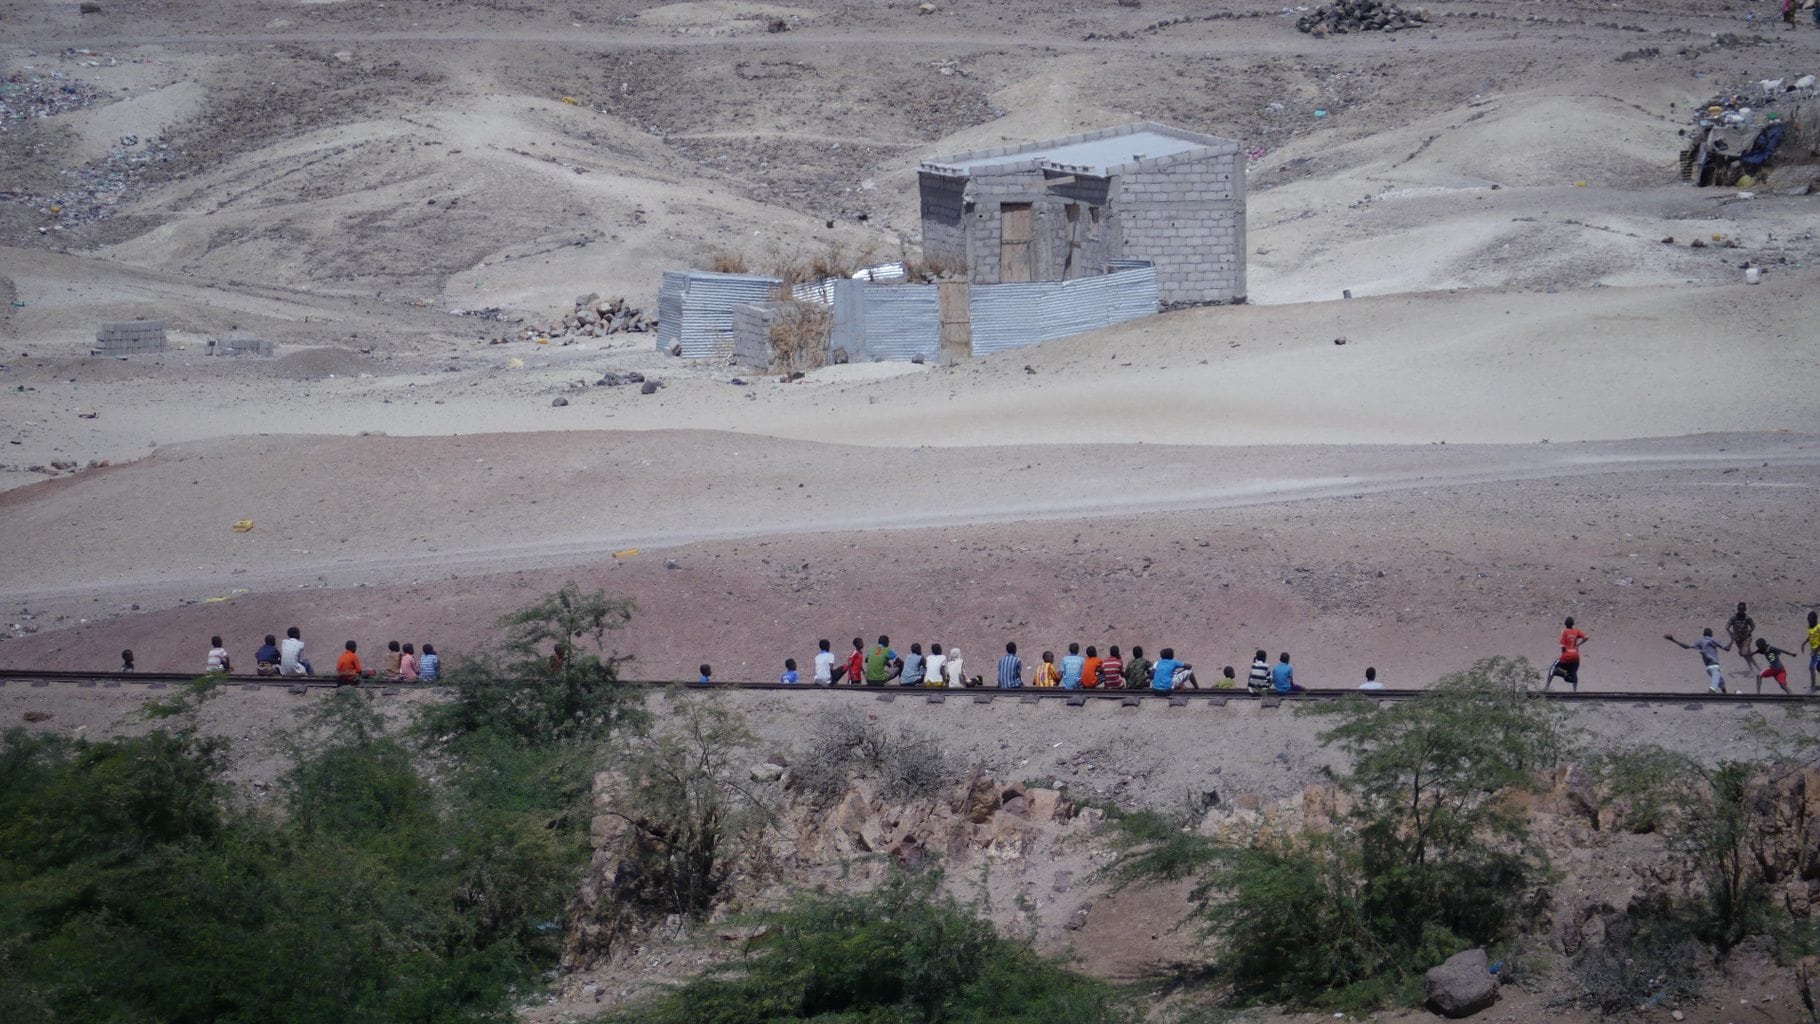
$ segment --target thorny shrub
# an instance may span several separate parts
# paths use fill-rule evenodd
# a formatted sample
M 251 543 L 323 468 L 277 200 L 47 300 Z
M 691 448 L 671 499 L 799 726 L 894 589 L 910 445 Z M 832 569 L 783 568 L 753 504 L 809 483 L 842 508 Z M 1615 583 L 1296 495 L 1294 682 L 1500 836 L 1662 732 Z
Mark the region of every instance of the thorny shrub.
M 816 720 L 806 749 L 792 760 L 792 786 L 820 801 L 830 801 L 844 793 L 854 778 L 871 778 L 879 783 L 881 795 L 893 801 L 935 796 L 957 777 L 936 735 L 906 723 L 891 732 L 853 707 L 828 710 Z

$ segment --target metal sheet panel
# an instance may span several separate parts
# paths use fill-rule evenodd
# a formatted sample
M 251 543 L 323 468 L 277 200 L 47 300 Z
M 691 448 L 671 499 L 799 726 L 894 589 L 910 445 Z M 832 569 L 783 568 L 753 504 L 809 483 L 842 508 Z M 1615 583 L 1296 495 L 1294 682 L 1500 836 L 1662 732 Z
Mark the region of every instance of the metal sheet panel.
M 918 355 L 933 363 L 939 355 L 941 320 L 937 287 L 925 285 L 876 286 L 867 285 L 863 288 L 864 358 L 905 362 Z
M 1153 265 L 1145 263 L 1139 267 L 1109 275 L 1106 279 L 1112 287 L 1107 303 L 1107 323 L 1114 324 L 1155 315 L 1160 311 L 1160 305 L 1156 273 Z
M 780 283 L 777 279 L 755 275 L 723 274 L 691 271 L 665 273 L 659 296 L 659 324 L 657 348 L 665 352 L 680 343 L 683 357 L 694 358 L 730 355 L 733 347 L 733 309 L 738 305 L 768 301 L 774 297 Z
M 1154 266 L 1140 261 L 1117 261 L 1115 273 L 1070 281 L 973 286 L 971 309 L 974 354 L 981 355 L 1074 335 L 1156 313 L 1159 307 Z
M 1015 283 L 1017 284 L 973 285 L 969 302 L 973 353 L 977 356 L 1021 347 L 1045 340 L 1041 324 L 1044 307 L 1053 283 Z

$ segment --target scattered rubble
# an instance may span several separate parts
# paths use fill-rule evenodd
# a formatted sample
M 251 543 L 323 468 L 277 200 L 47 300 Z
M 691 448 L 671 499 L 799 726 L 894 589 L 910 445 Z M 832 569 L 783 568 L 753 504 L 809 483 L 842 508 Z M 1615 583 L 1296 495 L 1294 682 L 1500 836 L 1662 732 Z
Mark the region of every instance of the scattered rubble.
M 1321 37 L 1331 34 L 1372 31 L 1394 32 L 1426 25 L 1431 17 L 1425 8 L 1408 11 L 1384 0 L 1337 0 L 1331 4 L 1318 7 L 1297 19 L 1296 27 L 1299 31 Z
M 647 316 L 642 309 L 630 306 L 623 296 L 604 301 L 596 292 L 576 298 L 572 311 L 561 318 L 550 321 L 545 329 L 529 327 L 518 330 L 516 340 L 544 343 L 563 338 L 565 345 L 582 338 L 596 338 L 625 333 L 648 333 L 656 330 L 657 318 Z M 496 319 L 497 310 L 465 313 L 485 317 L 490 311 Z

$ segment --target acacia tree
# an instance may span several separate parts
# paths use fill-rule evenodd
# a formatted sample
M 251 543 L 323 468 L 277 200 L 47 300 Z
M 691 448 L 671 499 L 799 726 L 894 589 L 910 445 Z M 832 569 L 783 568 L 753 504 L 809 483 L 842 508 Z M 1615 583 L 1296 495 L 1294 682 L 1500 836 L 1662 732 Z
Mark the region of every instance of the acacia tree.
M 431 713 L 427 721 L 434 732 L 452 736 L 484 733 L 533 746 L 547 746 L 572 740 L 604 739 L 618 727 L 642 721 L 640 705 L 616 686 L 619 667 L 626 659 L 608 648 L 609 635 L 629 622 L 636 605 L 628 600 L 609 598 L 600 590 L 585 594 L 572 582 L 525 607 L 502 616 L 497 623 L 506 635 L 498 649 L 480 652 L 447 674 L 446 684 L 454 690 L 454 699 Z
M 1521 823 L 1505 796 L 1535 783 L 1537 770 L 1556 762 L 1567 741 L 1564 713 L 1558 705 L 1529 699 L 1528 690 L 1539 677 L 1526 660 L 1497 657 L 1478 662 L 1470 670 L 1443 677 L 1419 699 L 1377 707 L 1354 701 L 1337 710 L 1344 720 L 1321 737 L 1352 755 L 1353 767 L 1340 781 L 1353 800 L 1365 881 L 1363 896 L 1370 911 L 1411 947 L 1425 945 L 1424 931 L 1438 926 L 1455 935 L 1481 935 L 1501 920 L 1512 882 L 1534 872 L 1538 853 L 1523 849 Z
M 672 914 L 696 915 L 709 910 L 722 894 L 746 847 L 757 841 L 774 816 L 767 803 L 740 778 L 745 754 L 757 742 L 742 718 L 714 701 L 677 698 L 667 717 L 670 727 L 655 735 L 630 742 L 624 756 L 623 784 L 609 811 L 628 825 L 621 838 L 621 874 L 616 883 L 621 895 Z

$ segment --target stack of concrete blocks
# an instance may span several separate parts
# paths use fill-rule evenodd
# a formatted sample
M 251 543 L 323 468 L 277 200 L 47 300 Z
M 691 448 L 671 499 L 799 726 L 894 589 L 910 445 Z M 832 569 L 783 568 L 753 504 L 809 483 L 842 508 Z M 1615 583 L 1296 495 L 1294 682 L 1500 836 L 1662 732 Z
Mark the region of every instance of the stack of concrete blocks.
M 739 304 L 733 308 L 733 358 L 742 366 L 761 371 L 770 370 L 775 362 L 776 354 L 771 335 L 771 328 L 778 304 L 774 302 Z
M 97 345 L 91 355 L 107 357 L 162 352 L 166 349 L 165 325 L 163 321 L 140 320 L 136 321 L 104 323 L 97 334 Z
M 244 332 L 230 332 L 229 334 L 209 340 L 207 354 L 213 356 L 229 356 L 252 355 L 270 357 L 273 353 L 273 344 L 270 340 Z

